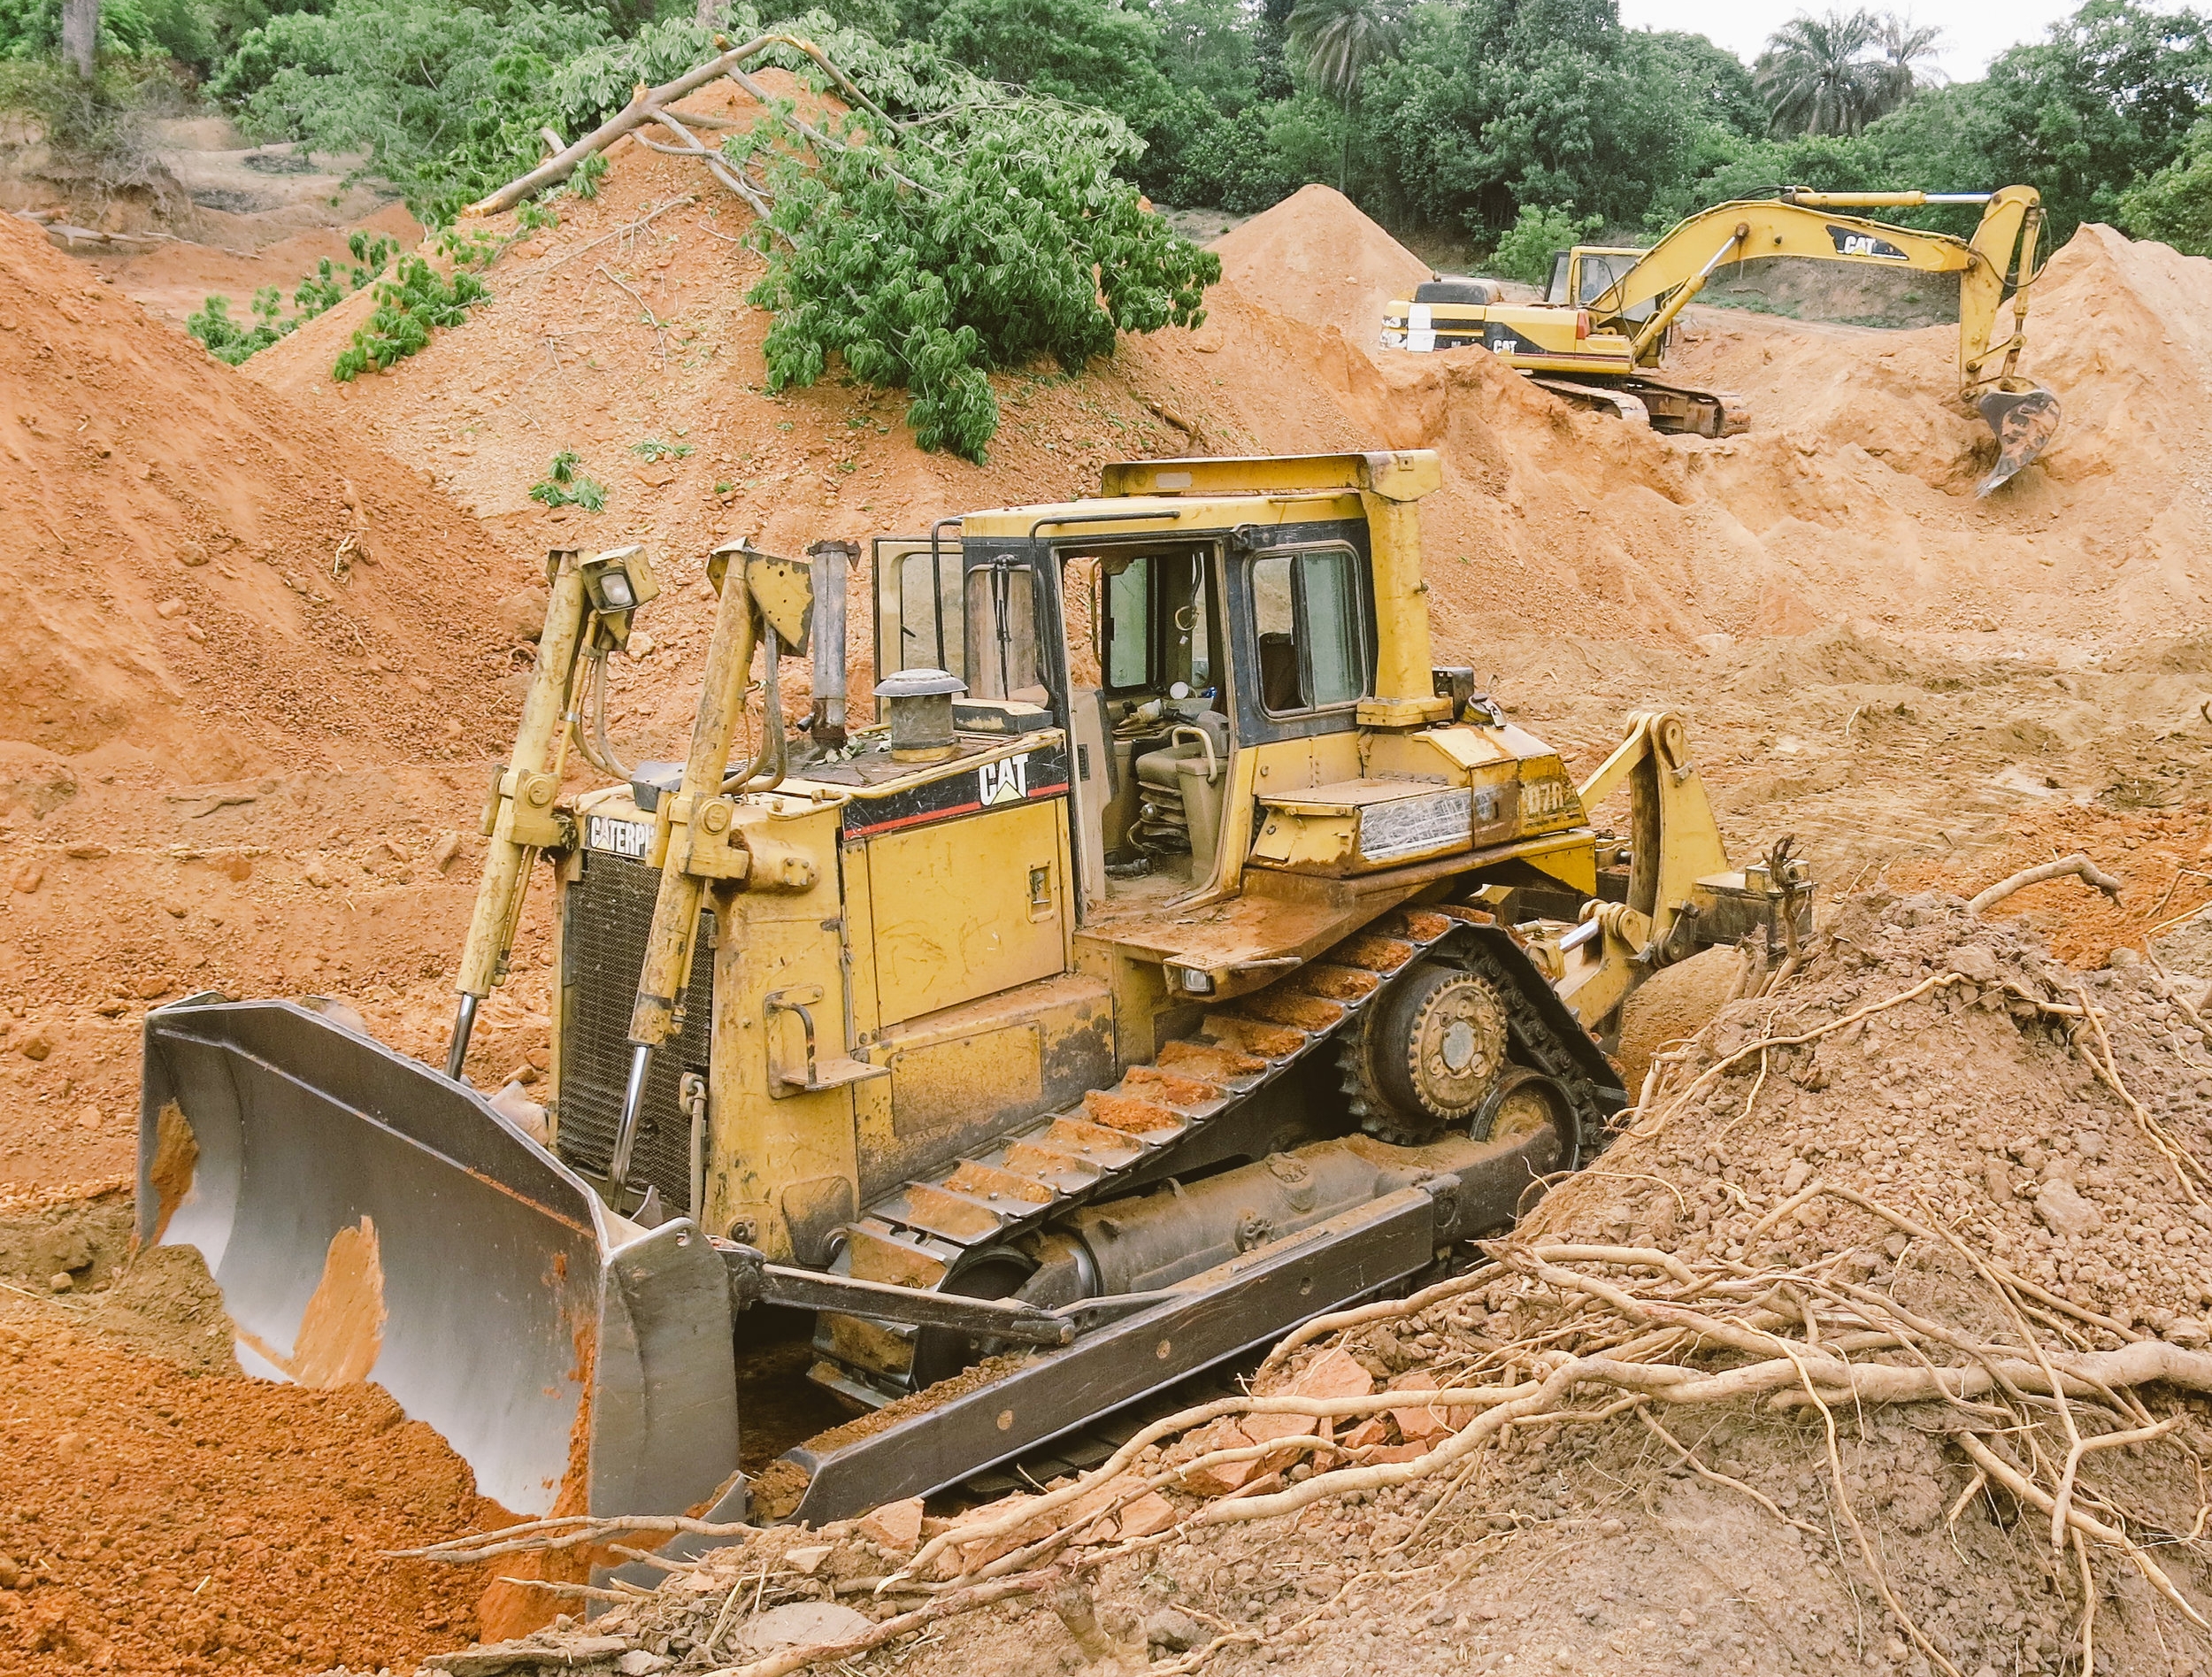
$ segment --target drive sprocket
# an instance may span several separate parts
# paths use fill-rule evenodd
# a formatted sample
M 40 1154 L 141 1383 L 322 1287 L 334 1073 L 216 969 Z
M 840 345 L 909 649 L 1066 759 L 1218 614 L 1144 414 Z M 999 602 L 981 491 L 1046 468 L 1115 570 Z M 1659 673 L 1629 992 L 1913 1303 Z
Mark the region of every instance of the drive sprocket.
M 1434 1139 L 1448 1125 L 1473 1113 L 1490 1092 L 1507 1063 L 1509 1040 L 1506 1007 L 1486 979 L 1455 966 L 1430 963 L 1417 966 L 1364 1015 L 1340 1057 L 1353 1111 L 1368 1134 L 1396 1145 L 1415 1145 Z

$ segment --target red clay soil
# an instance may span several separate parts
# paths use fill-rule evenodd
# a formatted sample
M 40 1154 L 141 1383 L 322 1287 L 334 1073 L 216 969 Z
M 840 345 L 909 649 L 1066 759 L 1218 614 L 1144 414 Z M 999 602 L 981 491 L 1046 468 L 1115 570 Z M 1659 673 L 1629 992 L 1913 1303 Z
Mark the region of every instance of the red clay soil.
M 2120 811 L 2065 803 L 2048 809 L 2022 812 L 2008 823 L 2005 842 L 1965 856 L 1914 858 L 1886 868 L 1883 882 L 1901 893 L 1939 889 L 1970 896 L 2019 871 L 2079 852 L 2122 884 L 2118 901 L 2109 899 L 2077 878 L 2062 878 L 2024 888 L 1990 910 L 1993 915 L 2024 918 L 2047 938 L 2054 955 L 2077 967 L 2101 967 L 2115 948 L 2137 950 L 2212 901 L 2212 808 L 2196 803 L 2169 810 Z
M 39 1307 L 0 1296 L 0 1418 L 8 1442 L 0 1454 L 0 1673 L 28 1677 L 78 1669 L 151 1674 L 411 1665 L 413 1656 L 472 1638 L 482 1572 L 386 1559 L 382 1553 L 503 1522 L 503 1515 L 475 1495 L 466 1469 L 425 1425 L 405 1421 L 380 1389 L 360 1386 L 329 1392 L 198 1373 L 125 1350 Z
M 0 449 L 18 492 L 0 540 L 0 581 L 20 604 L 0 630 L 0 1184 L 113 1178 L 130 1160 L 138 1015 L 147 1004 L 209 987 L 240 994 L 356 993 L 381 1018 L 407 989 L 444 972 L 466 912 L 474 822 L 485 768 L 509 735 L 518 623 L 502 602 L 529 580 L 418 471 L 334 431 L 155 320 L 19 221 L 0 217 Z

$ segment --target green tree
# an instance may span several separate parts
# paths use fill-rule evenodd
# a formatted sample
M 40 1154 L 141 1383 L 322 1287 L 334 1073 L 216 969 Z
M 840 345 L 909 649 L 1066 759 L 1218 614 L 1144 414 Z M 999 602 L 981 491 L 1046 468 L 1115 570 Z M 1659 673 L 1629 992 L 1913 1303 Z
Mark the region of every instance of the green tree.
M 1343 148 L 1340 153 L 1339 189 L 1343 189 L 1348 170 L 1351 106 L 1366 68 L 1374 63 L 1397 55 L 1402 40 L 1400 23 L 1386 7 L 1386 0 L 1299 0 L 1289 19 L 1289 42 L 1308 76 L 1324 92 L 1338 99 L 1345 112 Z
M 1876 47 L 1877 20 L 1869 12 L 1832 10 L 1819 17 L 1801 14 L 1775 30 L 1755 70 L 1756 84 L 1769 103 L 1775 131 L 1811 134 L 1855 134 L 1880 112 L 1886 90 L 1884 69 L 1866 56 Z
M 2199 117 L 2212 108 L 2212 35 L 2203 17 L 2189 11 L 2161 12 L 2131 0 L 2091 0 L 2071 17 L 2052 27 L 2045 41 L 2013 48 L 1996 58 L 1978 90 L 1985 185 L 2027 181 L 2039 187 L 2047 212 L 2047 233 L 2055 249 L 2084 220 L 2118 221 L 2124 195 L 2173 162 Z
M 1465 5 L 1422 4 L 1409 17 L 1401 58 L 1371 65 L 1363 78 L 1353 154 L 1362 165 L 1355 182 L 1388 218 L 1461 227 L 1486 244 L 1512 227 L 1523 208 L 1572 209 L 1610 224 L 1636 224 L 1661 190 L 1678 190 L 1724 149 L 1697 65 L 1658 38 L 1621 28 L 1613 0 L 1470 0 Z
M 1882 83 L 1882 104 L 1885 111 L 1901 106 L 1922 88 L 1940 81 L 1941 73 L 1932 62 L 1944 33 L 1939 27 L 1914 25 L 1894 14 L 1882 14 L 1876 21 L 1872 42 L 1878 55 L 1878 74 Z
M 775 201 L 771 221 L 757 233 L 769 265 L 749 300 L 777 313 L 764 346 L 772 389 L 817 382 L 838 357 L 854 379 L 911 393 L 908 416 L 919 444 L 979 460 L 997 425 L 997 408 L 986 373 L 1050 357 L 1070 371 L 1113 350 L 1118 334 L 1202 323 L 1204 287 L 1219 279 L 1219 259 L 1175 235 L 1116 172 L 1133 163 L 1138 142 L 1116 117 L 1043 98 L 999 99 L 957 74 L 938 86 L 927 126 L 900 135 L 861 117 L 843 124 L 849 145 L 825 153 L 799 148 L 771 121 L 725 142 L 730 156 L 768 170 Z
M 1549 275 L 1554 254 L 1587 238 L 1598 227 L 1595 218 L 1578 218 L 1570 212 L 1544 210 L 1532 206 L 1524 208 L 1512 228 L 1497 243 L 1488 265 L 1489 271 L 1529 284 L 1543 286 Z
M 2187 254 L 2212 258 L 2212 116 L 2193 127 L 2178 158 L 2145 182 L 2125 193 L 2122 200 L 2122 219 L 2130 232 L 2139 237 L 2159 240 Z
M 948 0 L 931 30 L 931 40 L 947 58 L 979 75 L 1072 102 L 1110 110 L 1141 129 L 1146 103 L 1166 93 L 1156 65 L 1158 30 L 1148 16 L 1102 0 Z

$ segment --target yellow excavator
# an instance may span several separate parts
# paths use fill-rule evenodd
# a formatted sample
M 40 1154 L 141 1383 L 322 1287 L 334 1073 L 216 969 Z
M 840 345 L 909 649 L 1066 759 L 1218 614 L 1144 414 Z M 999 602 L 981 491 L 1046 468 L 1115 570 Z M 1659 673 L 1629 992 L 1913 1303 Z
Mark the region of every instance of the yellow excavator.
M 438 1067 L 397 1054 L 335 1009 L 202 995 L 146 1019 L 139 1234 L 204 1253 L 257 1372 L 373 1378 L 450 1441 L 508 1510 L 826 1519 L 962 1482 L 1274 1338 L 1314 1314 L 1434 1276 L 1602 1147 L 1626 1096 L 1609 1056 L 1630 993 L 1649 974 L 1715 944 L 1779 953 L 1810 929 L 1811 880 L 1784 843 L 1754 866 L 1731 868 L 1678 715 L 1639 714 L 1614 754 L 1578 788 L 1555 750 L 1507 720 L 1464 668 L 1433 665 L 1416 520 L 1440 461 L 1414 452 L 1115 464 L 1095 498 L 972 512 L 872 550 L 877 720 L 846 716 L 846 581 L 858 546 L 827 541 L 795 560 L 729 543 L 708 565 L 719 600 L 684 759 L 622 762 L 604 729 L 609 661 L 658 587 L 641 550 L 550 555 L 550 604 L 518 737 L 487 801 L 485 869 L 461 961 L 450 1057 Z M 549 1095 L 478 1091 L 461 1076 L 478 1004 L 501 982 L 532 875 L 549 879 L 556 938 Z M 870 1418 L 796 1447 L 751 1482 L 739 1473 L 739 1381 L 757 1319 L 810 1312 L 812 1381 Z M 817 693 L 804 729 L 785 727 L 779 659 L 810 649 Z M 1592 812 L 1624 792 L 1623 835 L 1601 837 Z M 746 693 L 757 664 L 765 699 L 749 727 Z M 572 790 L 572 755 L 603 782 Z
M 2018 373 L 2043 214 L 2036 188 L 2014 185 L 1993 193 L 1829 192 L 1786 187 L 1778 199 L 1730 202 L 1683 220 L 1648 250 L 1586 246 L 1557 253 L 1543 303 L 1505 304 L 1482 281 L 1438 280 L 1387 305 L 1381 335 L 1385 347 L 1418 351 L 1484 346 L 1563 398 L 1664 431 L 1720 437 L 1742 430 L 1747 419 L 1739 398 L 1656 378 L 1671 327 L 1717 270 L 1727 265 L 1785 256 L 1960 275 L 1959 399 L 1988 423 L 1999 443 L 1995 463 L 1976 488 L 1985 496 L 2042 453 L 2056 435 L 2060 408 L 2051 391 Z M 1978 204 L 1983 218 L 1970 239 L 1890 225 L 1846 211 Z M 1999 337 L 1999 311 L 2010 300 L 2010 330 Z

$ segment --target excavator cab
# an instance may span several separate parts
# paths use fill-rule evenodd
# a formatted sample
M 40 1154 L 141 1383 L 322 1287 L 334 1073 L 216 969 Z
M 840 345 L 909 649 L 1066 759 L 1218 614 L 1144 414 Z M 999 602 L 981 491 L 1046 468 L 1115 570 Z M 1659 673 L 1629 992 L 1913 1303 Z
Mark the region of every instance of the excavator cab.
M 845 714 L 845 542 L 794 559 L 731 542 L 710 557 L 718 601 L 685 759 L 625 763 L 604 732 L 605 657 L 655 590 L 642 554 L 560 552 L 524 722 L 485 809 L 486 869 L 459 973 L 455 1039 L 443 1073 L 298 1004 L 200 997 L 148 1017 L 140 1231 L 203 1251 L 257 1366 L 300 1380 L 371 1376 L 453 1441 L 511 1510 L 830 1519 L 945 1486 L 1051 1442 L 1325 1311 L 1429 1277 L 1600 1149 L 1627 1095 L 1603 1049 L 1641 975 L 1715 943 L 1780 950 L 1810 911 L 1801 865 L 1730 869 L 1678 717 L 1642 715 L 1588 783 L 1431 653 L 1417 505 L 1441 480 L 1436 455 L 1410 450 L 1278 459 L 1123 462 L 1087 499 L 969 512 L 872 550 L 876 717 Z M 813 1382 L 878 1419 L 797 1448 L 756 1488 L 734 1473 L 744 1312 L 762 1303 L 810 1312 Z M 555 909 L 551 1083 L 542 1111 L 460 1078 L 475 1007 L 498 984 L 532 873 L 549 874 Z M 786 723 L 779 658 L 810 651 L 818 691 L 804 729 Z M 1617 788 L 1629 795 L 1628 840 L 1601 839 L 1588 812 Z M 571 747 L 602 776 L 585 790 L 564 784 Z
M 1586 308 L 1624 277 L 1647 252 L 1644 248 L 1578 246 L 1554 253 L 1544 302 L 1548 306 L 1578 309 Z M 1647 298 L 1623 310 L 1621 318 L 1640 326 L 1657 308 L 1657 300 Z

